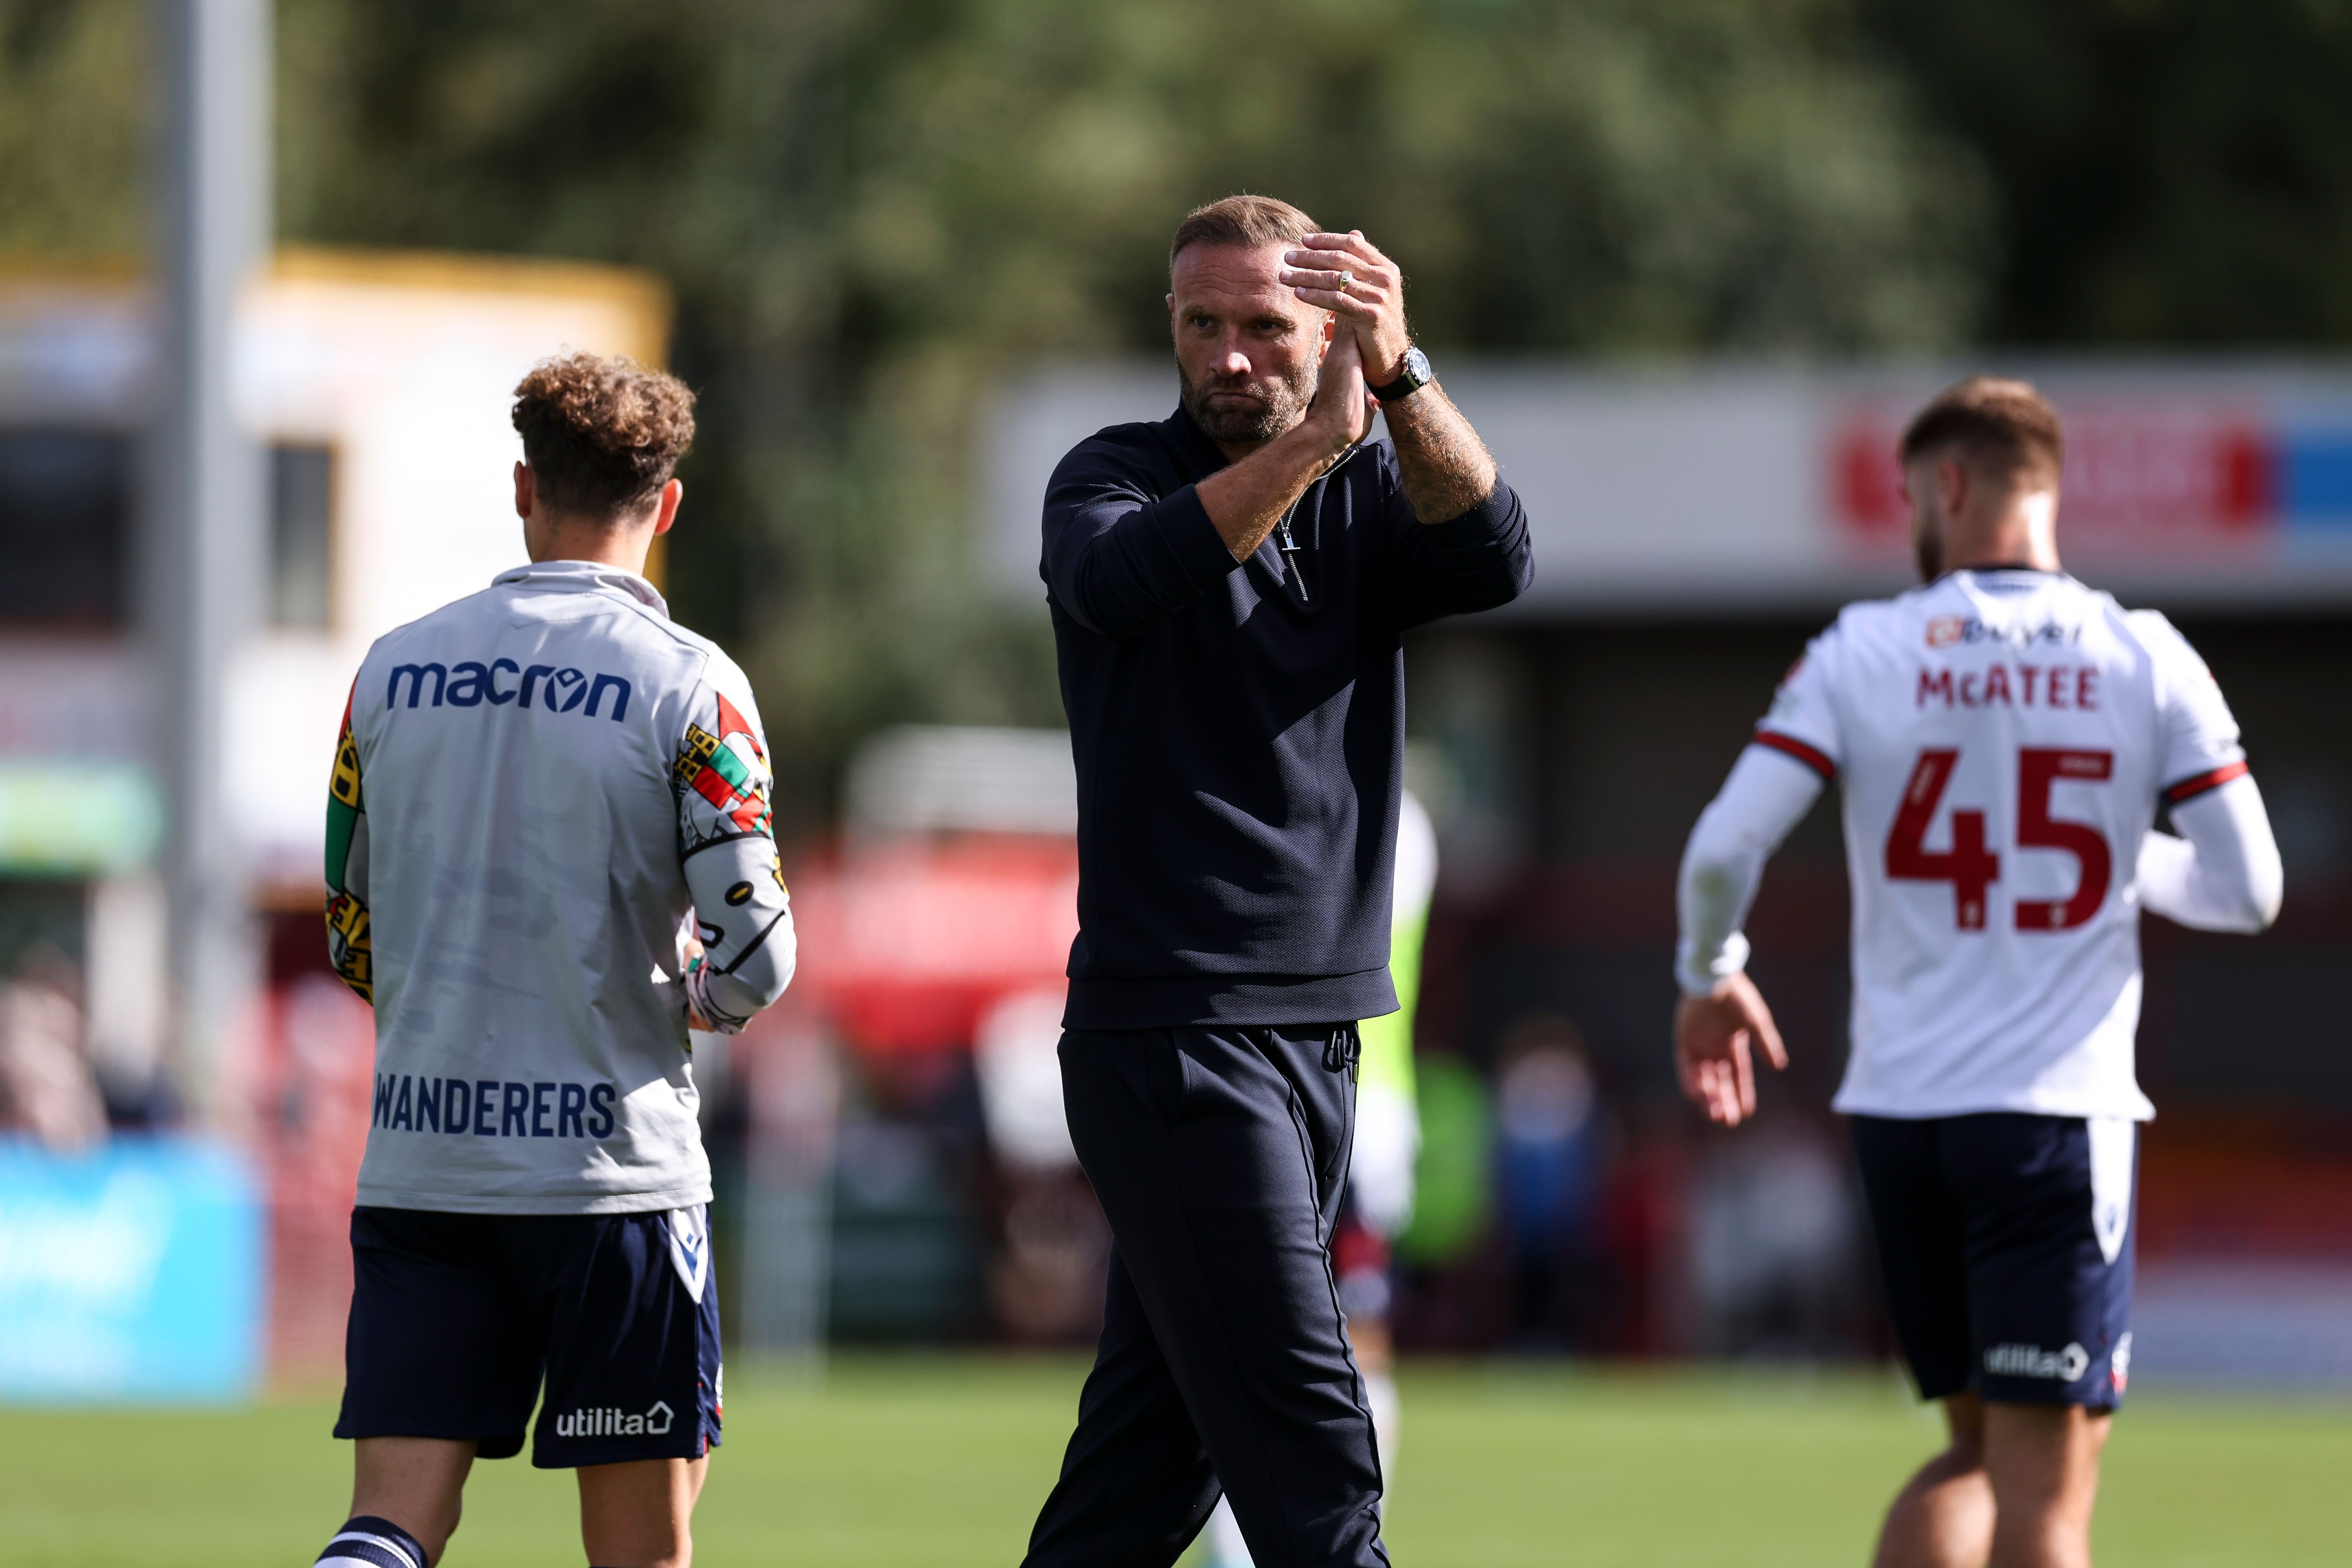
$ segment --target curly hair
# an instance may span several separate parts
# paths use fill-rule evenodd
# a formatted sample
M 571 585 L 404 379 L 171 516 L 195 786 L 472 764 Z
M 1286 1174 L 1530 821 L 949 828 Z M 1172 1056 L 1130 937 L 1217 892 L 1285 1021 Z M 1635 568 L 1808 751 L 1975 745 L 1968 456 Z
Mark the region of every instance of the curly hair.
M 695 437 L 694 394 L 678 379 L 624 358 L 574 353 L 538 363 L 515 388 L 511 417 L 544 502 L 553 510 L 620 517 L 641 510 L 660 492 Z

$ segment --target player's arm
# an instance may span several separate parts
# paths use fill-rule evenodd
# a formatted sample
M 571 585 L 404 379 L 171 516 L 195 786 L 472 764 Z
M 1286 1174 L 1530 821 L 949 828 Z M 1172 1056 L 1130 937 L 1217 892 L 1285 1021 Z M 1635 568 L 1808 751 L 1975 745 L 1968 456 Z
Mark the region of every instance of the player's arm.
M 2210 670 L 2168 620 L 2154 611 L 2135 611 L 2126 619 L 2151 657 L 2164 734 L 2160 778 L 2171 781 L 2162 793 L 2181 837 L 2149 833 L 2142 846 L 2137 867 L 2143 907 L 2196 929 L 2249 932 L 2263 930 L 2276 917 L 2284 887 L 2280 858 L 2258 789 L 2250 775 L 2237 722 Z
M 1787 1056 L 1769 1008 L 1744 972 L 1749 948 L 1742 929 L 1769 858 L 1822 794 L 1826 780 L 1811 765 L 1761 742 L 1745 751 L 1717 796 L 1703 813 L 1686 846 L 1676 892 L 1679 929 L 1675 970 L 1682 994 L 1675 1015 L 1676 1066 L 1683 1090 L 1717 1122 L 1736 1126 L 1757 1108 L 1752 1049 L 1759 1047 L 1776 1069 L 1786 1067 Z
M 1685 1093 L 1719 1124 L 1736 1125 L 1756 1110 L 1753 1048 L 1760 1047 L 1775 1069 L 1786 1067 L 1786 1054 L 1769 1008 L 1744 971 L 1748 949 L 1742 929 L 1766 861 L 1836 774 L 1843 727 L 1831 672 L 1842 663 L 1843 620 L 1815 640 L 1781 682 L 1769 712 L 1690 837 L 1679 878 L 1676 978 L 1683 994 L 1675 1016 L 1677 1073 Z
M 373 1005 L 372 936 L 367 901 L 369 835 L 362 785 L 360 755 L 353 733 L 352 708 L 356 699 L 356 681 L 342 721 L 331 775 L 327 814 L 325 876 L 327 889 L 325 911 L 330 957 L 336 973 L 357 995 Z
M 2251 933 L 2264 930 L 2277 918 L 2283 897 L 2283 864 L 2260 793 L 2251 775 L 2240 771 L 2231 778 L 2179 799 L 2170 811 L 2180 837 L 2151 831 L 2145 838 L 2137 867 L 2143 907 L 2184 926 L 2207 931 Z
M 730 1035 L 782 994 L 796 970 L 796 938 L 772 830 L 771 770 L 750 691 L 730 667 L 722 682 L 705 681 L 698 689 L 673 761 L 673 784 L 678 798 L 681 867 L 692 901 L 699 952 L 689 956 L 684 978 L 689 1017 L 696 1026 Z

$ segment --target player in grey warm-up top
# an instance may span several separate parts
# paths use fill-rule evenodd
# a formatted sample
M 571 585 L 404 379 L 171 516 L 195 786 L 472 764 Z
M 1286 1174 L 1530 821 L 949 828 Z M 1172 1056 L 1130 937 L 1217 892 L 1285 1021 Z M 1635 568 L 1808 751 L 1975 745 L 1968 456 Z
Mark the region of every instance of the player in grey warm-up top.
M 378 640 L 359 670 L 338 746 L 328 811 L 328 926 L 337 972 L 377 1013 L 372 1119 L 352 1226 L 355 1283 L 339 1436 L 358 1440 L 352 1515 L 320 1563 L 428 1568 L 457 1526 L 462 1485 L 474 1459 L 516 1455 L 536 1404 L 535 1464 L 578 1469 L 587 1553 L 598 1568 L 668 1568 L 691 1555 L 688 1522 L 719 1425 L 722 1376 L 689 1025 L 730 1033 L 782 993 L 793 973 L 795 939 L 769 816 L 770 768 L 749 683 L 723 651 L 675 624 L 642 569 L 652 538 L 673 525 L 683 489 L 670 474 L 692 437 L 691 395 L 671 377 L 577 354 L 537 368 L 518 388 L 516 500 L 532 563 Z

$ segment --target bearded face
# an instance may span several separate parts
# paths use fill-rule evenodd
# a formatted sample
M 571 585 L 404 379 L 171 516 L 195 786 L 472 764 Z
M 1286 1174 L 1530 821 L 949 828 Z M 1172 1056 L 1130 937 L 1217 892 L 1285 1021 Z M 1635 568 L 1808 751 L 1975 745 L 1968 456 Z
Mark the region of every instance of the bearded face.
M 1315 395 L 1330 320 L 1323 310 L 1305 304 L 1280 280 L 1285 246 L 1276 242 L 1259 247 L 1196 246 L 1181 253 L 1173 265 L 1169 301 L 1183 409 L 1204 435 L 1232 454 L 1277 437 L 1299 423 Z
M 1219 444 L 1254 444 L 1274 439 L 1299 422 L 1314 396 L 1319 379 L 1319 364 L 1312 360 L 1289 365 L 1274 374 L 1257 371 L 1229 376 L 1211 371 L 1196 380 L 1180 360 L 1179 368 L 1182 406 L 1206 437 Z

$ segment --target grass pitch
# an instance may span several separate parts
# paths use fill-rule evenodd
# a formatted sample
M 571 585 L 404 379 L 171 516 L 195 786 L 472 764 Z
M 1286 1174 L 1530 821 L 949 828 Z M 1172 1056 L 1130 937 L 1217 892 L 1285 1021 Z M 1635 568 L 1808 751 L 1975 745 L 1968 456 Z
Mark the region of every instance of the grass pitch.
M 1521 1363 L 1409 1367 L 1404 1382 L 1406 1427 L 1387 1535 L 1403 1568 L 1739 1564 L 1746 1568 L 1865 1563 L 1879 1512 L 1904 1476 L 1937 1443 L 1938 1426 L 1889 1376 L 1697 1370 L 1588 1373 Z M 1083 1364 L 1068 1360 L 915 1355 L 838 1359 L 821 1382 L 795 1381 L 740 1366 L 730 1380 L 727 1445 L 716 1457 L 697 1527 L 698 1563 L 821 1568 L 1013 1568 L 1066 1437 Z M 344 1515 L 349 1451 L 328 1438 L 333 1402 L 310 1398 L 231 1412 L 0 1410 L 0 1568 L 304 1565 Z M 2134 1400 L 2110 1446 L 2097 1542 L 2102 1568 L 2258 1563 L 2281 1568 L 2352 1562 L 2352 1516 L 2340 1479 L 2352 1471 L 2352 1402 L 2220 1400 L 2150 1394 Z M 478 1466 L 449 1567 L 581 1563 L 570 1478 L 514 1460 Z

